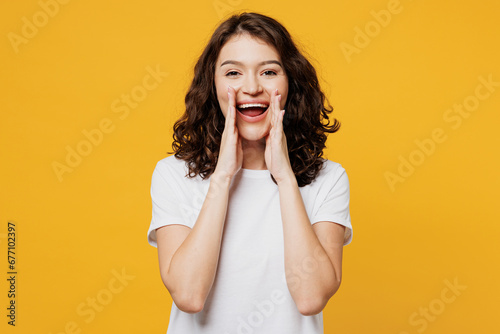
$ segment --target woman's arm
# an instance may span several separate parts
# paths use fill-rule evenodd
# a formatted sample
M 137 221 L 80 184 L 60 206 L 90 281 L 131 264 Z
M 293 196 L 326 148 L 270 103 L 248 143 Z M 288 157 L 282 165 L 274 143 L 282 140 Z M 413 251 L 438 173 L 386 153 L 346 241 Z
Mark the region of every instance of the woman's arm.
M 177 307 L 185 312 L 194 313 L 202 310 L 215 278 L 228 202 L 229 190 L 233 176 L 238 172 L 242 165 L 243 154 L 240 140 L 236 126 L 236 104 L 234 90 L 228 87 L 228 98 L 229 102 L 217 165 L 214 172 L 211 176 L 208 192 L 193 228 L 179 225 L 172 225 L 160 228 L 156 232 L 161 276 Z
M 160 228 L 156 231 L 161 278 L 178 308 L 185 312 L 194 313 L 201 311 L 214 281 L 219 257 L 222 234 L 227 208 L 230 179 L 213 174 L 211 178 L 209 189 L 195 224 L 192 229 L 182 225 L 168 225 Z
M 284 181 L 278 183 L 284 236 L 285 265 L 286 279 L 291 294 L 301 314 L 306 315 L 313 315 L 321 312 L 329 300 L 339 288 L 341 282 L 342 264 L 342 256 L 345 226 L 329 222 L 318 222 L 311 226 L 295 177 L 292 175 Z
M 280 103 L 281 97 L 276 89 L 272 96 L 271 111 L 272 115 L 270 132 L 266 139 L 266 149 L 265 153 L 266 165 L 277 182 L 279 190 L 281 215 L 282 219 L 284 238 L 285 271 L 287 284 L 292 297 L 300 313 L 304 315 L 313 315 L 321 312 L 329 300 L 339 288 L 341 280 L 342 252 L 343 248 L 345 227 L 331 222 L 318 222 L 311 226 L 298 185 L 297 181 L 290 163 L 286 139 L 283 129 L 283 119 L 285 110 L 280 110 Z

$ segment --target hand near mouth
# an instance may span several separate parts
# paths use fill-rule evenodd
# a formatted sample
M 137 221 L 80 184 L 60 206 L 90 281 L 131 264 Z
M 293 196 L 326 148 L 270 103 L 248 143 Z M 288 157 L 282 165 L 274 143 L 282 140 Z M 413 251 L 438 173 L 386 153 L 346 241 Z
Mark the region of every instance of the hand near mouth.
M 225 126 L 222 134 L 219 155 L 217 161 L 217 165 L 213 174 L 218 174 L 226 178 L 231 179 L 239 171 L 242 166 L 243 158 L 242 142 L 236 126 L 236 103 L 235 92 L 233 88 L 228 86 L 228 97 L 229 103 L 225 122 Z
M 280 109 L 281 95 L 278 95 L 278 91 L 276 88 L 271 97 L 271 103 L 268 111 L 271 113 L 271 127 L 269 133 L 266 138 L 265 158 L 266 166 L 278 184 L 292 177 L 295 179 L 295 176 L 291 167 L 285 134 L 283 130 L 283 119 L 285 111 Z

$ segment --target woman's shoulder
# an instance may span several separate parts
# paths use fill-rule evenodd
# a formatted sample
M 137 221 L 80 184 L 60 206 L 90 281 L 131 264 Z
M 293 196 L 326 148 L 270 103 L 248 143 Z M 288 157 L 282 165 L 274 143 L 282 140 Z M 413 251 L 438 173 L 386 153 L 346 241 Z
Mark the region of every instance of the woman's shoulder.
M 323 164 L 318 174 L 314 180 L 310 185 L 320 185 L 325 183 L 336 183 L 339 179 L 343 178 L 347 178 L 346 170 L 341 164 L 332 160 L 327 159 L 323 159 Z
M 162 175 L 166 175 L 185 176 L 188 171 L 188 169 L 185 161 L 178 158 L 174 155 L 170 155 L 158 161 L 156 164 L 154 172 Z
M 165 179 L 177 180 L 177 182 L 187 183 L 192 184 L 196 183 L 204 186 L 206 180 L 202 179 L 200 175 L 197 175 L 193 177 L 189 177 L 189 170 L 188 165 L 186 161 L 176 157 L 175 155 L 171 155 L 158 161 L 155 167 L 153 174 L 160 176 Z
M 156 166 L 160 168 L 167 168 L 167 167 L 180 169 L 178 168 L 183 168 L 183 164 L 184 166 L 186 162 L 178 158 L 174 155 L 170 155 L 158 161 Z
M 344 167 L 339 163 L 328 159 L 324 159 L 322 168 L 321 169 L 319 175 L 324 175 L 322 176 L 329 174 L 329 175 L 334 174 L 338 175 L 346 172 Z

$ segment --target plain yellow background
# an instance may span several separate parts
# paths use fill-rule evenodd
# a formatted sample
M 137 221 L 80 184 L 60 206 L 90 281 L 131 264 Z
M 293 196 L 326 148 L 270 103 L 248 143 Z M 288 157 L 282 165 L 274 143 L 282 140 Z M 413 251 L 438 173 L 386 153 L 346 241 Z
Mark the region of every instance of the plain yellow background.
M 343 284 L 324 311 L 325 333 L 353 334 L 476 333 L 498 333 L 499 290 L 499 148 L 500 67 L 499 26 L 500 2 L 492 0 L 436 1 L 425 0 L 313 1 L 302 2 L 249 0 L 187 1 L 72 1 L 43 9 L 51 0 L 0 3 L 1 107 L 0 243 L 2 278 L 0 285 L 1 333 L 166 333 L 171 300 L 159 277 L 156 249 L 147 244 L 146 235 L 151 216 L 150 181 L 154 166 L 171 148 L 173 122 L 183 113 L 184 96 L 192 75 L 192 67 L 217 24 L 232 11 L 257 11 L 271 16 L 283 23 L 311 58 L 342 127 L 339 132 L 329 137 L 325 155 L 346 167 L 351 183 L 351 212 L 355 239 L 345 248 Z M 15 328 L 7 325 L 7 221 L 17 223 L 17 315 Z M 53 164 L 66 165 L 68 147 L 86 153 L 58 178 Z M 142 85 L 150 70 L 163 72 L 154 88 L 146 89 Z M 91 132 L 101 126 L 108 132 L 87 147 L 84 131 Z M 120 99 L 133 93 L 142 100 L 128 110 Z M 379 13 L 390 8 L 390 20 Z M 467 108 L 460 114 L 455 110 L 465 103 Z M 486 87 L 481 80 L 496 82 Z M 448 285 L 459 285 L 455 292 Z

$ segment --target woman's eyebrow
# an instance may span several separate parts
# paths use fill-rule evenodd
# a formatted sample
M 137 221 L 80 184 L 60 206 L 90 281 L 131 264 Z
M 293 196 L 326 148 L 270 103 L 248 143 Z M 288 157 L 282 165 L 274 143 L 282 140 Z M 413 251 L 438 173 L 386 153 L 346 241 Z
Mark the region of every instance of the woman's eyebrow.
M 268 61 L 263 61 L 257 64 L 257 65 L 261 66 L 262 65 L 272 64 L 276 64 L 280 66 L 281 67 L 283 67 L 281 63 L 279 61 L 275 60 L 266 60 Z M 240 62 L 235 60 L 225 60 L 221 65 L 221 67 L 228 64 L 232 64 L 236 65 L 243 66 L 243 63 Z

